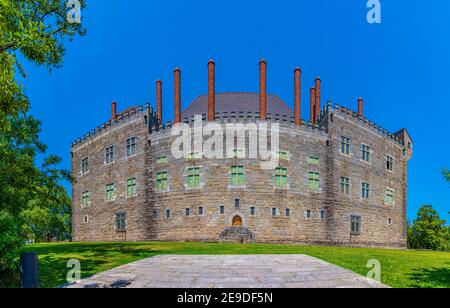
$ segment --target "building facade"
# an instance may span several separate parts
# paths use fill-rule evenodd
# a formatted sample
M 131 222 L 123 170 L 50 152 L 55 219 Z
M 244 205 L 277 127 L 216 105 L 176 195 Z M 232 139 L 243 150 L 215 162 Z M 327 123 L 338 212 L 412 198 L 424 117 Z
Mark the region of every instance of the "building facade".
M 327 245 L 370 246 L 400 248 L 406 247 L 407 164 L 412 155 L 412 142 L 405 128 L 393 135 L 363 116 L 363 100 L 358 101 L 358 113 L 332 103 L 320 104 L 320 78 L 316 79 L 314 87 L 310 89 L 310 121 L 301 121 L 301 70 L 294 71 L 295 98 L 293 111 L 279 97 L 266 94 L 266 62 L 260 62 L 260 93 L 232 93 L 216 94 L 214 88 L 215 64 L 211 61 L 208 65 L 208 95 L 200 96 L 185 109 L 181 111 L 181 70 L 175 69 L 175 120 L 163 125 L 161 83 L 157 82 L 156 112 L 149 106 L 132 108 L 118 114 L 114 102 L 111 119 L 71 145 L 72 171 L 75 181 L 73 185 L 73 241 L 199 241 L 216 242 L 222 240 L 252 241 L 270 243 L 298 243 Z M 278 167 L 268 170 L 261 168 L 260 160 L 247 158 L 251 143 L 245 143 L 245 149 L 236 148 L 234 157 L 222 159 L 207 159 L 200 153 L 193 152 L 187 157 L 175 159 L 172 154 L 172 146 L 177 136 L 172 135 L 172 127 L 183 122 L 193 127 L 193 118 L 200 114 L 204 123 L 278 123 L 280 128 L 280 146 L 277 155 L 279 162 Z

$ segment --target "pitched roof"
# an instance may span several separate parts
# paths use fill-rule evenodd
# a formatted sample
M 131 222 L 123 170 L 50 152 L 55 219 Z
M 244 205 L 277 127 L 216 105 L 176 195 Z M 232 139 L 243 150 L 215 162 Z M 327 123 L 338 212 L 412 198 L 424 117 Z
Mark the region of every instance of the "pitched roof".
M 259 93 L 228 93 L 216 94 L 216 104 L 215 109 L 216 113 L 229 112 L 259 112 Z M 208 95 L 203 95 L 196 98 L 182 113 L 182 118 L 189 118 L 196 115 L 207 114 L 208 112 Z M 293 111 L 278 97 L 274 95 L 267 95 L 267 113 L 283 115 L 287 115 L 289 117 L 293 117 Z

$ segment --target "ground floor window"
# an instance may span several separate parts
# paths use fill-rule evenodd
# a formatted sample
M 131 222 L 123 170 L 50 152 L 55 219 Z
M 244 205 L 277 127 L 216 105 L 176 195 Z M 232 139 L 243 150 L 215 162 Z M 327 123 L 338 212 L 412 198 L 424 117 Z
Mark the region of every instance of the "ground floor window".
M 362 234 L 361 233 L 361 216 L 352 215 L 351 218 L 351 234 L 356 235 Z
M 126 223 L 126 213 L 122 212 L 123 213 L 117 213 L 115 217 L 116 230 L 121 232 L 126 231 L 127 224 Z

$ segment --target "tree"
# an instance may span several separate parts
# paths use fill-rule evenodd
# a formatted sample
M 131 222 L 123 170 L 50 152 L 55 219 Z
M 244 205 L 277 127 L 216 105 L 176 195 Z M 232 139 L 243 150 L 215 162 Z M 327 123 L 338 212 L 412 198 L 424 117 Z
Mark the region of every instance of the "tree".
M 442 172 L 444 179 L 445 179 L 450 182 L 450 171 L 445 168 L 443 168 Z
M 56 168 L 62 159 L 54 156 L 47 157 L 41 167 L 35 164 L 36 158 L 45 154 L 47 148 L 39 139 L 41 122 L 27 114 L 31 105 L 21 85 L 17 79 L 17 73 L 26 78 L 25 68 L 19 59 L 24 59 L 52 70 L 61 66 L 66 49 L 65 44 L 76 36 L 86 35 L 86 31 L 81 24 L 70 23 L 67 18 L 66 0 L 0 0 L 0 271 L 10 271 L 16 268 L 19 247 L 26 239 L 45 240 L 65 239 L 70 231 L 70 201 L 66 191 L 62 185 L 62 181 L 70 180 L 69 172 Z M 85 8 L 85 0 L 80 0 L 81 8 Z
M 416 249 L 445 250 L 449 250 L 449 245 L 448 238 L 449 234 L 448 229 L 446 226 L 446 221 L 440 219 L 439 214 L 435 211 L 431 205 L 424 205 L 419 211 L 417 217 L 412 226 L 408 227 L 408 240 L 409 248 Z

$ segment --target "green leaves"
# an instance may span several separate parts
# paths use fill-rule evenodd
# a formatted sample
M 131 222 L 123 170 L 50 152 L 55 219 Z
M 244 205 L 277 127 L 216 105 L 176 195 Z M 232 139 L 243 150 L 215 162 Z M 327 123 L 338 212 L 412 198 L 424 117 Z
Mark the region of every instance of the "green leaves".
M 446 225 L 446 220 L 441 220 L 439 214 L 435 211 L 431 205 L 425 205 L 419 210 L 417 218 L 412 225 L 408 227 L 408 242 L 409 248 L 416 249 L 443 250 L 449 250 L 449 231 Z

